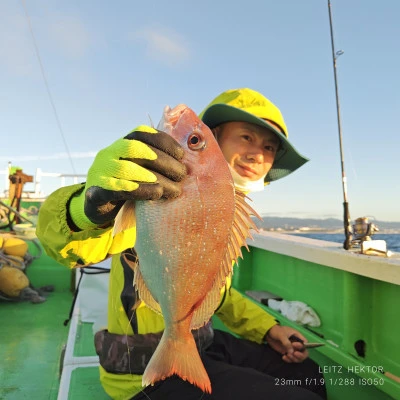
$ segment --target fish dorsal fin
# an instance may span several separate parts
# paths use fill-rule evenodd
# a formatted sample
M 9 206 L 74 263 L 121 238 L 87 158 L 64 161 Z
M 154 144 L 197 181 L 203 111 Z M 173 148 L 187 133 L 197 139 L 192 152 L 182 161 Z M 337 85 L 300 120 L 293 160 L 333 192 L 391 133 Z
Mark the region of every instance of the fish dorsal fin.
M 219 272 L 213 284 L 212 289 L 208 292 L 203 301 L 193 314 L 191 325 L 191 329 L 196 329 L 204 325 L 213 314 L 220 302 L 220 294 L 221 288 L 225 285 L 227 277 L 232 276 L 233 264 L 239 257 L 242 257 L 241 247 L 244 246 L 248 249 L 246 238 L 252 238 L 250 229 L 258 230 L 257 226 L 251 218 L 252 215 L 260 219 L 262 219 L 253 208 L 245 202 L 247 197 L 242 191 L 236 190 L 235 195 L 235 210 L 231 233 L 224 258 L 223 258 Z
M 136 225 L 135 214 L 135 202 L 128 200 L 124 204 L 118 213 L 115 219 L 113 231 L 113 236 L 115 236 L 119 233 L 123 231 L 127 230 L 131 228 Z
M 261 220 L 261 218 L 258 214 L 245 200 L 249 198 L 241 191 L 236 189 L 235 194 L 235 210 L 231 233 L 226 253 L 221 265 L 220 272 L 220 281 L 224 283 L 226 279 L 226 277 L 232 275 L 233 266 L 233 262 L 236 262 L 239 257 L 243 258 L 242 256 L 241 247 L 244 246 L 249 250 L 246 242 L 247 238 L 252 238 L 250 230 L 253 229 L 259 231 L 251 216 L 255 216 Z

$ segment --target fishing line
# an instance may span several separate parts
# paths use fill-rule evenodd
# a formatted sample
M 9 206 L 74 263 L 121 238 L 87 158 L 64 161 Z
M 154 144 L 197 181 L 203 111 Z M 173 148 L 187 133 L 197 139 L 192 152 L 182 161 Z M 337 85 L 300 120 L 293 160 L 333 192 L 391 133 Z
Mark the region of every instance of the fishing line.
M 126 340 L 126 344 L 128 356 L 129 370 L 130 374 L 133 375 L 131 367 L 130 350 L 129 343 L 128 345 L 128 340 Z M 125 333 L 126 338 L 128 338 L 128 327 L 131 326 L 131 322 L 135 315 L 133 312 L 131 316 L 129 319 L 129 324 L 126 328 Z M 133 376 L 132 375 L 132 380 L 134 380 Z M 136 311 L 135 312 L 136 314 Z
M 149 119 L 150 123 L 150 126 L 153 128 L 155 128 L 153 121 L 149 113 L 147 115 Z
M 39 51 L 33 30 L 29 15 L 26 7 L 25 0 L 21 0 L 21 4 L 24 10 L 27 22 L 31 35 L 36 56 L 40 67 L 41 73 L 52 108 L 60 134 L 65 148 L 68 155 L 68 158 L 72 168 L 73 173 L 76 174 L 76 171 L 74 165 L 67 142 L 65 137 L 57 111 L 50 89 L 46 76 L 43 64 L 40 55 Z
M 151 400 L 150 396 L 142 389 L 141 392 L 145 397 L 146 395 L 146 398 Z

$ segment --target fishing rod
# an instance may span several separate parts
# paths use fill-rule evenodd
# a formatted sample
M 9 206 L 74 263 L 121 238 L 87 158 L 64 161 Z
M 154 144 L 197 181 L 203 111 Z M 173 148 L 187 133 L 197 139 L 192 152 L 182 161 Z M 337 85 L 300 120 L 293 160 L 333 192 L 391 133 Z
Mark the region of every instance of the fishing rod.
M 332 52 L 333 70 L 334 74 L 335 94 L 336 99 L 337 119 L 339 140 L 340 152 L 341 166 L 342 180 L 343 196 L 344 218 L 343 222 L 344 224 L 345 240 L 343 246 L 346 250 L 350 249 L 352 240 L 352 235 L 349 208 L 347 197 L 347 179 L 344 168 L 344 158 L 342 140 L 342 131 L 341 126 L 340 107 L 337 74 L 336 61 L 339 56 L 343 54 L 343 50 L 335 51 L 332 17 L 331 6 L 331 1 L 327 0 L 328 6 L 329 19 L 330 27 L 330 33 Z

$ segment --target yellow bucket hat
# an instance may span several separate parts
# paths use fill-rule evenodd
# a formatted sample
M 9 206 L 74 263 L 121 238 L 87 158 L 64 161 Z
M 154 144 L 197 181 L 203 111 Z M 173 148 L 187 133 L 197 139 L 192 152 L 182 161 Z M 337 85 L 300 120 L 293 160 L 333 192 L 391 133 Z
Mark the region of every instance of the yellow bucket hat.
M 279 138 L 281 142 L 281 147 L 276 156 L 273 166 L 265 178 L 265 182 L 275 181 L 288 175 L 306 163 L 308 159 L 301 155 L 288 140 L 287 128 L 280 110 L 270 101 L 260 93 L 248 88 L 241 88 L 226 91 L 217 96 L 199 115 L 203 122 L 211 129 L 225 122 L 249 122 L 267 128 L 276 134 Z M 271 121 L 277 125 L 282 129 L 283 133 L 265 121 L 266 120 Z

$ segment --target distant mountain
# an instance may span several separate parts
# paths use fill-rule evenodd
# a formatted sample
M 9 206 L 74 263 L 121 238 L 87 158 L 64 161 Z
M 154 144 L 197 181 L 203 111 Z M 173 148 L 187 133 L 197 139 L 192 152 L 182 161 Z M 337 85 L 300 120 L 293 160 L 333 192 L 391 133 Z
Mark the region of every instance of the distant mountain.
M 274 230 L 278 229 L 289 230 L 297 230 L 307 228 L 313 230 L 342 230 L 344 225 L 342 220 L 333 218 L 324 219 L 302 218 L 280 217 L 275 217 L 263 216 L 262 221 L 256 221 L 258 227 L 267 230 Z M 377 226 L 380 231 L 387 230 L 400 230 L 400 222 L 390 222 L 371 220 L 369 222 Z

